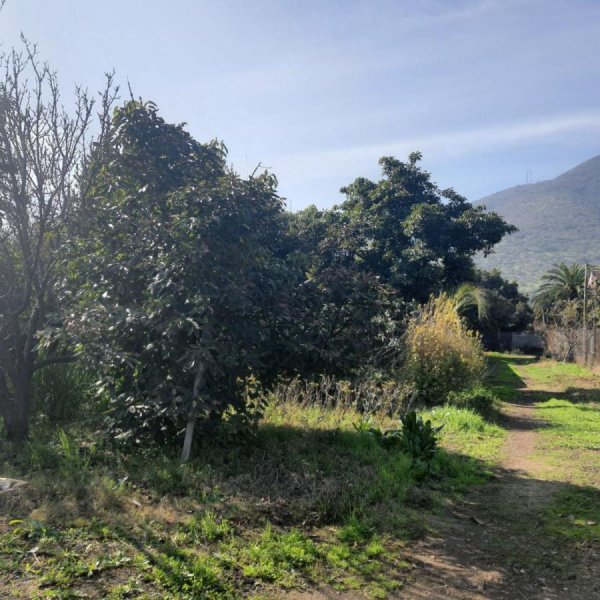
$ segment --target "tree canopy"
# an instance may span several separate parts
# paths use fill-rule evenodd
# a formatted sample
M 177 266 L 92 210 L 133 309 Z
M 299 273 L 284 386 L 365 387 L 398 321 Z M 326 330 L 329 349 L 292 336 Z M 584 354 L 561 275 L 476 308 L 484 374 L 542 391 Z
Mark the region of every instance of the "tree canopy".
M 415 151 L 405 163 L 393 157 L 384 157 L 379 161 L 382 168 L 382 177 L 377 183 L 361 177 L 342 189 L 347 199 L 339 206 L 329 211 L 316 211 L 311 207 L 298 216 L 297 221 L 308 223 L 307 231 L 313 241 L 314 268 L 319 269 L 344 265 L 373 275 L 396 291 L 407 301 L 426 301 L 431 293 L 456 286 L 473 276 L 473 256 L 478 252 L 488 253 L 504 236 L 517 230 L 495 213 L 488 213 L 483 206 L 474 207 L 452 189 L 441 190 L 431 180 L 430 174 L 418 166 L 422 155 Z
M 272 369 L 271 358 L 279 343 L 275 338 L 287 311 L 281 294 L 286 281 L 284 264 L 277 254 L 281 241 L 280 217 L 283 209 L 272 176 L 263 174 L 244 180 L 225 166 L 225 148 L 217 142 L 199 144 L 179 125 L 166 124 L 153 104 L 131 101 L 115 112 L 108 153 L 94 188 L 93 200 L 83 208 L 86 227 L 76 244 L 70 288 L 72 310 L 65 326 L 83 354 L 99 367 L 115 399 L 114 424 L 122 437 L 147 435 L 155 439 L 173 434 L 191 417 L 220 415 L 227 406 L 242 408 L 240 382 L 251 374 L 264 374 Z
M 50 312 L 46 290 L 29 303 L 26 314 L 35 315 L 28 343 L 32 349 L 39 329 L 52 325 L 31 355 L 28 376 L 30 382 L 39 350 L 60 356 L 74 354 L 98 376 L 97 390 L 111 398 L 110 429 L 121 440 L 175 440 L 186 428 L 186 455 L 197 418 L 209 425 L 230 408 L 244 414 L 247 381 L 256 378 L 264 386 L 279 376 L 333 374 L 351 377 L 366 369 L 388 368 L 401 349 L 408 316 L 434 293 L 455 291 L 463 282 L 474 282 L 473 254 L 490 252 L 496 242 L 515 229 L 497 215 L 473 206 L 452 190 L 440 190 L 418 163 L 422 155 L 413 152 L 406 163 L 390 157 L 381 158 L 382 178 L 376 182 L 361 178 L 342 189 L 346 200 L 330 210 L 306 209 L 294 214 L 284 212 L 275 177 L 266 171 L 242 178 L 226 163 L 227 153 L 222 142 L 198 143 L 181 124 L 166 123 L 153 103 L 131 100 L 116 109 L 110 119 L 105 109 L 100 140 L 72 161 L 76 179 L 68 171 L 65 181 L 78 184 L 61 189 L 55 216 L 69 201 L 68 221 L 38 238 L 49 265 L 61 265 L 51 272 L 53 306 Z M 4 267 L 9 268 L 11 253 L 21 243 L 18 230 L 4 238 Z M 69 124 L 74 136 L 83 135 L 90 115 L 86 112 L 82 123 Z M 47 276 L 41 271 L 20 286 L 33 289 Z M 6 370 L 0 370 L 0 392 L 7 398 Z M 41 213 L 47 196 L 33 198 Z M 30 232 L 44 229 L 40 219 L 38 225 L 26 224 Z M 28 275 L 29 261 L 23 259 L 20 273 Z M 60 246 L 60 256 L 50 254 Z

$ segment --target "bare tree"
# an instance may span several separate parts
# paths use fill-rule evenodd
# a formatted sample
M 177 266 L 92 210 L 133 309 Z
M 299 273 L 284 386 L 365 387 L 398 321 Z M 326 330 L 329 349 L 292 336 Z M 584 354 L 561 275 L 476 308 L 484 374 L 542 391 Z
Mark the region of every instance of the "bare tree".
M 110 117 L 110 108 L 116 93 L 109 75 L 106 90 L 102 94 L 95 145 L 87 140 L 95 122 L 94 100 L 81 88 L 76 88 L 71 111 L 62 104 L 56 76 L 45 63 L 39 62 L 35 48 L 24 40 L 24 52 L 13 51 L 0 57 L 0 413 L 3 417 L 7 437 L 15 442 L 24 439 L 28 433 L 28 421 L 32 405 L 32 383 L 35 370 L 52 363 L 70 359 L 64 355 L 40 354 L 37 343 L 37 333 L 44 326 L 54 303 L 54 293 L 61 266 L 61 250 L 84 189 L 82 189 L 82 176 L 89 148 L 97 147 L 98 136 L 101 137 L 106 129 Z

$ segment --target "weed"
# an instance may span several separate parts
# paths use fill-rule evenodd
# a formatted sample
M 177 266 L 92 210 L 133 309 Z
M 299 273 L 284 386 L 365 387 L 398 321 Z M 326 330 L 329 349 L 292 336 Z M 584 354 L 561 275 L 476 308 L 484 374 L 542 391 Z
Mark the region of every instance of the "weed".
M 359 519 L 354 512 L 349 518 L 344 526 L 340 530 L 338 534 L 339 541 L 349 544 L 356 544 L 365 542 L 372 538 L 373 532 L 372 527 L 370 527 L 364 519 Z
M 212 511 L 206 511 L 191 521 L 188 526 L 188 531 L 192 538 L 197 541 L 214 542 L 219 540 L 231 534 L 233 530 L 231 526 L 227 520 L 219 517 Z
M 85 412 L 83 408 L 90 404 L 92 396 L 91 389 L 91 378 L 78 364 L 53 364 L 36 371 L 33 382 L 34 413 L 47 415 L 52 422 L 71 420 Z
M 316 562 L 319 556 L 318 550 L 315 544 L 300 532 L 296 530 L 286 533 L 277 533 L 268 525 L 257 541 L 242 549 L 239 556 L 244 576 L 253 579 L 257 579 L 268 582 L 276 582 L 285 587 L 289 587 L 294 584 L 296 577 L 295 570 L 305 569 Z
M 427 463 L 431 461 L 435 455 L 437 444 L 437 434 L 443 429 L 444 425 L 440 425 L 436 427 L 433 427 L 430 420 L 425 421 L 414 410 L 401 417 L 402 427 L 400 441 L 400 448 L 409 454 L 414 460 Z

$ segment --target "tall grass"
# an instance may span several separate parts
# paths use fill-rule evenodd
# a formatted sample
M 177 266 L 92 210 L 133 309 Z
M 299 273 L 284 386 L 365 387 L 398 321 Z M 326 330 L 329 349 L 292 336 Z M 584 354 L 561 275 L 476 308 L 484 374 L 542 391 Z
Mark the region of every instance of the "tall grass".
M 77 364 L 54 364 L 41 369 L 35 373 L 33 385 L 34 407 L 34 413 L 46 415 L 52 422 L 61 422 L 70 420 L 81 416 L 82 411 L 90 405 L 92 399 L 90 375 Z
M 404 382 L 392 379 L 385 380 L 365 379 L 352 381 L 324 375 L 314 380 L 306 380 L 298 377 L 287 381 L 283 381 L 276 385 L 272 391 L 271 398 L 273 402 L 283 404 L 296 404 L 305 408 L 318 407 L 323 409 L 350 410 L 363 414 L 395 416 L 405 411 L 411 403 L 414 393 L 413 388 Z

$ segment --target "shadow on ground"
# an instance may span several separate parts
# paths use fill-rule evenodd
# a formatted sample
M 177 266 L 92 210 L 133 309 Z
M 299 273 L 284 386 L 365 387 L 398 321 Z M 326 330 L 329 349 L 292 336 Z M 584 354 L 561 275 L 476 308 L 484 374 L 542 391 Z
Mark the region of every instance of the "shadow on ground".
M 524 598 L 529 599 L 577 599 L 600 598 L 600 532 L 592 523 L 587 512 L 600 504 L 600 493 L 598 489 L 532 478 L 519 471 L 497 469 L 491 482 L 473 489 L 459 508 L 450 507 L 446 514 L 433 524 L 436 533 L 417 545 L 413 558 L 417 567 L 404 597 L 436 599 Z M 584 498 L 578 515 L 557 513 L 558 501 L 565 498 Z

